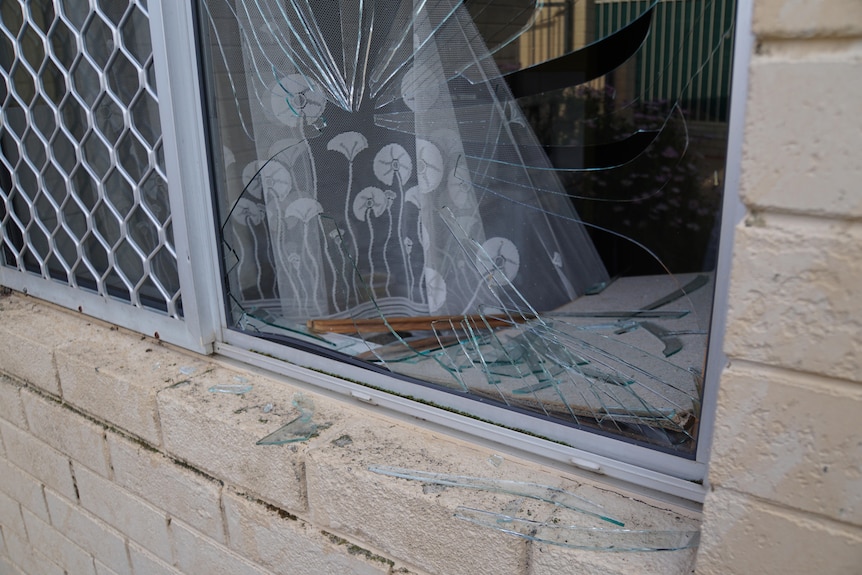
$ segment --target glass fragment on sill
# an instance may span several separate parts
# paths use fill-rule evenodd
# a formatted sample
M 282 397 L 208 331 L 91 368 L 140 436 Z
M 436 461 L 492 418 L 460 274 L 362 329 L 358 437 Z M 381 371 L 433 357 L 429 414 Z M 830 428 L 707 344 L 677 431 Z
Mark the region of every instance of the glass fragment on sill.
M 583 550 L 624 552 L 669 551 L 686 549 L 696 547 L 699 542 L 699 530 L 671 530 L 625 529 L 586 527 L 575 525 L 563 525 L 552 522 L 542 522 L 513 516 L 503 513 L 498 513 L 460 506 L 456 509 L 455 517 L 479 525 L 536 542 Z
M 678 21 L 675 48 L 658 50 L 672 16 L 666 3 L 646 2 L 609 17 L 611 4 L 596 6 L 593 17 L 581 2 L 555 11 L 535 1 L 382 0 L 321 6 L 302 0 L 206 0 L 203 13 L 209 28 L 217 86 L 222 155 L 220 197 L 226 286 L 233 326 L 245 332 L 364 362 L 462 394 L 578 427 L 690 456 L 696 445 L 711 302 L 716 231 L 720 214 L 722 154 L 733 3 L 709 0 Z M 592 17 L 595 36 L 562 36 L 558 45 L 538 46 L 543 33 Z M 723 86 L 707 95 L 704 86 Z
M 218 384 L 210 387 L 208 391 L 212 393 L 217 393 L 241 395 L 250 392 L 253 388 L 253 386 L 249 384 Z
M 421 482 L 427 484 L 455 487 L 508 494 L 538 500 L 622 527 L 625 523 L 607 515 L 601 506 L 577 494 L 552 486 L 528 482 L 448 474 L 386 466 L 370 466 L 369 470 L 378 474 Z
M 259 440 L 256 445 L 279 445 L 296 442 L 305 441 L 317 435 L 318 431 L 318 425 L 312 421 L 314 414 L 314 408 L 313 401 L 308 397 L 298 392 L 294 397 L 292 404 L 301 413 L 297 417 L 270 434 Z

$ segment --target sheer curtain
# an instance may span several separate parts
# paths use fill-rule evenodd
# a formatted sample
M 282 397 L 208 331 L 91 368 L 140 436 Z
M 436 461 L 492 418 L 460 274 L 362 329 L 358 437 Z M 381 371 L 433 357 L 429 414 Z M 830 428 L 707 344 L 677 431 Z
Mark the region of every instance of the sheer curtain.
M 283 322 L 328 317 L 413 316 L 524 312 L 552 309 L 576 298 L 594 285 L 607 280 L 606 271 L 543 150 L 523 116 L 493 58 L 493 51 L 517 36 L 517 25 L 487 45 L 464 4 L 453 0 L 395 0 L 327 2 L 257 0 L 209 1 L 209 17 L 233 16 L 239 28 L 239 50 L 220 49 L 246 141 L 226 141 L 226 157 L 242 182 L 230 199 L 224 233 L 235 262 L 230 274 L 234 301 Z M 254 148 L 253 158 L 240 149 Z

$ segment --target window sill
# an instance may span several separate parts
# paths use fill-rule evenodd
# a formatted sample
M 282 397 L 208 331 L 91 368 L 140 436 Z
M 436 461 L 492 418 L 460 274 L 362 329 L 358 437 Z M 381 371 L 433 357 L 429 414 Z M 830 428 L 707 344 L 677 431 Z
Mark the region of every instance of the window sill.
M 260 517 L 268 514 L 267 532 L 302 528 L 303 532 L 325 533 L 330 543 L 343 542 L 362 557 L 363 567 L 356 572 L 393 572 L 401 566 L 419 573 L 571 573 L 600 570 L 610 574 L 630 573 L 634 564 L 640 574 L 690 574 L 696 550 L 615 553 L 579 550 L 546 543 L 528 542 L 496 529 L 478 526 L 454 517 L 459 506 L 503 513 L 528 512 L 531 519 L 549 524 L 570 518 L 559 506 L 492 490 L 448 487 L 382 475 L 368 469 L 373 466 L 388 466 L 462 476 L 548 485 L 567 490 L 600 504 L 629 529 L 699 529 L 698 514 L 651 500 L 432 431 L 314 391 L 299 381 L 276 379 L 252 369 L 239 369 L 223 359 L 197 356 L 26 297 L 15 295 L 0 299 L 0 365 L 5 373 L 24 381 L 34 394 L 61 400 L 65 408 L 104 427 L 108 437 L 118 433 L 162 454 L 176 466 L 188 467 L 222 488 L 220 497 L 234 502 L 240 493 Z M 281 445 L 255 445 L 261 439 L 293 419 L 303 415 L 318 428 L 310 439 Z M 224 517 L 230 550 L 263 566 L 276 550 L 242 546 L 241 534 L 251 519 L 246 515 L 240 523 Z M 244 395 L 209 391 L 217 385 L 252 385 Z

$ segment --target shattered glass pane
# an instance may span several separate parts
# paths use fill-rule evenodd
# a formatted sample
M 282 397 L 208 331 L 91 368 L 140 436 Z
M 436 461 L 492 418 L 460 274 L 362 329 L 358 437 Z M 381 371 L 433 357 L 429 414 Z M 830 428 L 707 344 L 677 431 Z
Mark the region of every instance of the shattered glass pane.
M 689 457 L 696 449 L 722 206 L 734 3 L 724 0 L 690 3 L 586 0 L 550 4 L 528 0 L 386 0 L 316 3 L 306 0 L 200 0 L 209 71 L 209 98 L 229 320 L 233 329 L 402 376 L 504 408 Z

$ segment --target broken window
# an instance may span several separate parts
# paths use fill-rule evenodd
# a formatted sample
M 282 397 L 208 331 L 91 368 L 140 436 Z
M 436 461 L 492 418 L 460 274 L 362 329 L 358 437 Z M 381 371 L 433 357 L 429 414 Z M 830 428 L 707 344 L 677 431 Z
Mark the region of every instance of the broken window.
M 732 1 L 678 1 L 379 0 L 318 3 L 307 0 L 200 0 L 200 9 L 227 313 L 229 328 L 391 373 L 399 378 L 554 422 L 693 458 L 698 435 L 723 195 L 733 14 Z

